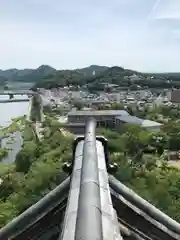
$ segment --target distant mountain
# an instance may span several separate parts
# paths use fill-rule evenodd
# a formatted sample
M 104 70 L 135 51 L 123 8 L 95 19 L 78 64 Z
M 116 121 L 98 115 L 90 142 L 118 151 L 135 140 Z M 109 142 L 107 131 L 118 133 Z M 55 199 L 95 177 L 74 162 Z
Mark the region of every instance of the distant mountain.
M 7 81 L 17 81 L 32 82 L 36 82 L 44 79 L 44 77 L 48 75 L 56 72 L 56 69 L 53 68 L 47 65 L 43 65 L 36 69 L 21 69 L 23 70 L 16 69 L 0 70 L 0 77 L 3 77 L 7 79 Z
M 173 77 L 171 78 L 176 77 L 180 78 L 180 72 L 167 72 L 165 73 L 156 73 L 152 74 L 151 72 L 151 75 L 153 75 L 157 77 Z
M 108 67 L 104 66 L 91 65 L 91 66 L 84 68 L 80 69 L 68 70 L 60 70 L 56 72 L 45 77 L 46 78 L 42 81 L 37 82 L 36 87 L 45 87 L 56 86 L 75 85 L 82 85 L 87 83 L 89 79 L 93 78 L 96 75 L 98 75 L 109 69 Z
M 115 84 L 119 85 L 124 79 L 125 76 L 130 76 L 134 74 L 141 76 L 143 76 L 143 74 L 136 71 L 125 69 L 121 67 L 115 66 L 114 67 L 108 68 L 103 72 L 96 75 L 90 78 L 88 82 L 105 83 Z
M 90 67 L 80 69 L 70 70 L 64 70 L 58 71 L 54 74 L 48 75 L 50 76 L 45 77 L 44 81 L 41 81 L 37 82 L 36 87 L 43 87 L 58 86 L 73 85 L 77 85 L 92 84 L 94 85 L 105 82 L 108 83 L 117 84 L 119 85 L 123 80 L 125 75 L 126 76 L 130 76 L 136 73 L 137 74 L 142 75 L 142 74 L 135 71 L 129 70 L 119 67 L 111 67 L 111 68 L 104 66 L 91 65 Z M 126 80 L 125 83 L 127 82 Z
M 43 80 L 44 81 L 38 81 L 36 85 L 36 87 L 41 88 L 46 88 L 59 86 L 74 85 L 81 85 L 86 83 L 85 79 L 87 79 L 81 71 L 73 70 L 61 70 L 54 73 L 55 74 L 50 74 L 46 76 Z
M 80 69 L 70 70 L 62 70 L 58 71 L 55 69 L 47 65 L 43 65 L 36 69 L 24 69 L 22 70 L 16 69 L 0 70 L 0 82 L 2 77 L 6 78 L 7 81 L 18 81 L 39 83 L 43 83 L 44 79 L 53 78 L 57 80 L 57 78 L 67 78 L 69 73 L 71 73 L 70 76 L 73 72 L 74 77 L 76 75 L 79 77 L 89 77 L 94 75 L 92 74 L 98 74 L 108 69 L 108 67 L 95 65 L 92 65 L 88 67 Z
M 5 85 L 7 81 L 7 78 L 2 76 L 0 76 L 0 86 Z
M 24 69 L 22 70 L 16 69 L 0 70 L 0 81 L 1 85 L 5 82 L 21 82 L 26 83 L 30 82 L 34 83 L 38 86 L 49 86 L 51 83 L 56 84 L 64 85 L 65 84 L 78 84 L 85 83 L 85 78 L 92 77 L 93 75 L 97 75 L 108 69 L 108 67 L 102 66 L 92 65 L 88 67 L 80 69 L 70 70 L 59 70 L 59 71 L 47 65 L 43 65 L 35 69 Z
M 40 67 L 35 70 L 34 71 L 39 74 L 41 74 L 47 76 L 49 74 L 55 73 L 57 70 L 56 69 L 51 67 L 52 66 L 45 65 L 41 65 Z
M 21 70 L 15 69 L 9 69 L 7 70 L 0 70 L 0 75 L 1 77 L 5 77 L 8 81 L 18 81 L 19 78 L 24 76 L 28 74 L 34 70 L 30 69 L 25 69 Z
M 35 84 L 36 87 L 51 87 L 55 86 L 76 85 L 80 85 L 89 84 L 95 86 L 99 84 L 104 83 L 115 84 L 119 86 L 127 87 L 132 84 L 130 80 L 126 77 L 136 75 L 141 78 L 139 82 L 137 79 L 136 84 L 143 86 L 161 86 L 163 81 L 171 80 L 179 85 L 180 81 L 180 73 L 143 73 L 120 67 L 116 66 L 112 67 L 93 65 L 89 66 L 85 68 L 70 70 L 57 70 L 47 65 L 43 65 L 35 69 L 24 69 L 22 70 L 16 69 L 0 70 L 0 85 L 2 85 L 6 82 L 17 82 L 30 83 Z M 165 84 L 164 87 L 168 87 L 170 85 Z M 148 78 L 152 76 L 155 78 Z
M 38 68 L 34 70 L 33 70 L 24 76 L 20 77 L 19 80 L 20 81 L 28 82 L 32 82 L 36 83 L 44 80 L 45 77 L 51 74 L 55 74 L 57 71 L 57 70 L 47 65 L 43 65 Z
M 77 71 L 83 74 L 87 77 L 92 76 L 95 74 L 96 75 L 105 71 L 110 68 L 106 66 L 91 65 L 91 66 L 84 68 L 79 69 L 75 69 L 75 71 Z

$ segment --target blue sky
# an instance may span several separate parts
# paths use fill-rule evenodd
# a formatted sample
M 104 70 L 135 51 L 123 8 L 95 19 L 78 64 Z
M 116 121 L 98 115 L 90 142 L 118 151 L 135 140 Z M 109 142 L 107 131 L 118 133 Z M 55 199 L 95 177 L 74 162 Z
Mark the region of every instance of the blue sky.
M 0 69 L 15 68 L 35 68 L 43 64 L 48 64 L 59 69 L 68 69 L 84 67 L 93 64 L 106 65 L 111 66 L 116 65 L 141 71 L 153 71 L 157 72 L 166 71 L 180 71 L 180 0 L 162 0 L 160 1 L 152 0 L 68 0 L 3 0 L 0 4 Z

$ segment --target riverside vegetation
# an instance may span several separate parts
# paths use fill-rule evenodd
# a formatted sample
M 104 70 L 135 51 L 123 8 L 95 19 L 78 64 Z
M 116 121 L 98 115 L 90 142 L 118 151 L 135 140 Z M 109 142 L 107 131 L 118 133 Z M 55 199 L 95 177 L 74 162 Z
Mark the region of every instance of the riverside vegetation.
M 0 135 L 1 143 L 5 138 L 7 139 L 6 144 L 7 142 L 6 147 L 0 147 L 0 161 L 1 161 L 8 155 L 8 151 L 11 150 L 8 146 L 8 145 L 13 143 L 14 139 L 14 134 L 15 132 L 23 130 L 24 123 L 25 119 L 25 116 L 22 117 L 20 117 L 12 119 L 12 123 L 7 127 L 1 127 L 0 131 Z M 1 167 L 2 170 L 3 166 L 3 164 Z
M 170 216 L 180 222 L 180 170 L 168 165 L 167 159 L 164 153 L 164 149 L 173 147 L 180 148 L 180 123 L 178 123 L 178 117 L 173 117 L 165 126 L 163 131 L 156 133 L 150 133 L 140 127 L 129 125 L 125 125 L 121 134 L 107 129 L 97 129 L 97 133 L 105 136 L 109 142 L 110 159 L 118 164 L 118 170 L 115 175 L 119 180 L 131 188 L 141 196 L 156 206 Z M 4 225 L 33 204 L 39 200 L 47 193 L 56 187 L 67 176 L 62 167 L 64 162 L 71 161 L 72 157 L 72 147 L 73 139 L 71 135 L 65 135 L 60 130 L 61 124 L 56 120 L 57 108 L 55 112 L 47 113 L 43 125 L 43 139 L 39 142 L 35 137 L 30 123 L 24 121 L 21 128 L 23 134 L 24 142 L 20 152 L 16 155 L 16 160 L 14 164 L 6 165 L 0 171 L 0 177 L 2 180 L 0 187 L 0 228 Z M 153 111 L 147 110 L 145 114 L 149 114 L 153 118 L 154 115 L 166 115 L 164 110 L 158 108 Z M 151 151 L 148 149 L 154 149 L 157 151 Z M 178 115 L 174 111 L 174 116 Z M 156 141 L 160 137 L 161 141 Z
M 71 147 L 72 139 L 68 136 L 65 137 L 59 130 L 59 123 L 55 120 L 47 117 L 44 123 L 44 137 L 42 141 L 38 142 L 33 133 L 31 126 L 31 124 L 26 122 L 23 131 L 24 142 L 20 152 L 16 155 L 16 160 L 14 164 L 6 165 L 0 172 L 0 177 L 2 181 L 0 188 L 0 225 L 1 227 L 30 206 L 39 200 L 43 196 L 54 188 L 65 178 L 66 174 L 62 170 L 62 165 L 64 161 L 70 160 L 71 156 Z

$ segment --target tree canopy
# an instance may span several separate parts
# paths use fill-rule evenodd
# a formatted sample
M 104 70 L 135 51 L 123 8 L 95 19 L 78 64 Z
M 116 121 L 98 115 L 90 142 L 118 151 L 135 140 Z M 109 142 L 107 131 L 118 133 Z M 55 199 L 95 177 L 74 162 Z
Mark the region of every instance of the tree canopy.
M 62 134 L 59 129 L 60 125 L 58 122 L 50 120 L 47 125 L 45 120 L 44 134 L 44 138 L 41 142 L 37 142 L 36 138 L 24 136 L 24 143 L 21 150 L 17 156 L 16 159 L 14 168 L 7 168 L 0 176 L 2 180 L 0 187 L 0 227 L 1 227 L 16 216 L 22 212 L 31 205 L 39 200 L 43 196 L 48 192 L 54 188 L 65 178 L 66 174 L 62 169 L 63 162 L 71 159 L 72 149 L 72 141 L 71 137 L 67 137 Z
M 180 222 L 180 169 L 170 166 L 163 152 L 165 149 L 174 150 L 180 150 L 179 140 L 180 124 L 178 118 L 174 119 L 170 119 L 169 122 L 164 124 L 164 128 L 159 132 L 149 132 L 145 129 L 139 126 L 125 124 L 121 132 L 103 128 L 97 129 L 97 134 L 102 135 L 108 139 L 108 148 L 111 162 L 117 162 L 118 168 L 115 177 L 131 188 L 141 196 L 150 202 L 173 218 Z M 23 132 L 23 136 L 24 142 L 20 152 L 17 154 L 15 163 L 0 168 L 0 178 L 2 182 L 0 186 L 0 227 L 1 227 L 40 199 L 40 198 L 53 189 L 67 176 L 63 169 L 63 163 L 72 159 L 72 147 L 73 139 L 71 135 L 67 135 L 61 130 L 61 126 L 56 117 L 56 113 L 48 111 L 45 116 L 45 120 L 42 125 L 43 131 L 43 137 L 40 142 L 34 135 L 31 123 L 23 122 L 23 127 L 19 127 Z M 156 113 L 159 118 L 159 114 L 164 116 L 168 113 L 161 109 L 145 109 L 144 116 L 148 115 L 153 118 Z M 17 130 L 17 125 L 13 123 L 11 130 Z M 116 109 L 121 109 L 122 105 L 112 105 Z M 155 149 L 155 151 L 146 151 L 149 149 Z M 134 110 L 138 113 L 138 109 Z

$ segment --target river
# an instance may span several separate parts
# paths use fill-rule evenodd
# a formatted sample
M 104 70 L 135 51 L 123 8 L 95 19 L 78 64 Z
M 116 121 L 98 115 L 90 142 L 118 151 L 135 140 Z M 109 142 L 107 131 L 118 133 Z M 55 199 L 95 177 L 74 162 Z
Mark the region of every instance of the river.
M 11 123 L 11 119 L 14 118 L 25 115 L 27 114 L 29 106 L 29 102 L 13 102 L 9 103 L 0 103 L 0 126 L 6 127 L 7 126 Z M 20 149 L 23 142 L 20 132 L 16 132 L 13 137 L 13 141 L 7 146 L 7 139 L 3 139 L 1 143 L 2 148 L 3 147 L 7 147 L 6 146 L 11 149 L 8 154 L 7 157 L 2 160 L 1 163 L 11 163 L 15 161 L 16 154 L 18 153 Z M 25 95 L 15 95 L 14 98 L 16 99 L 20 99 L 29 98 Z M 9 96 L 7 95 L 0 95 L 0 100 L 4 100 L 9 98 Z

